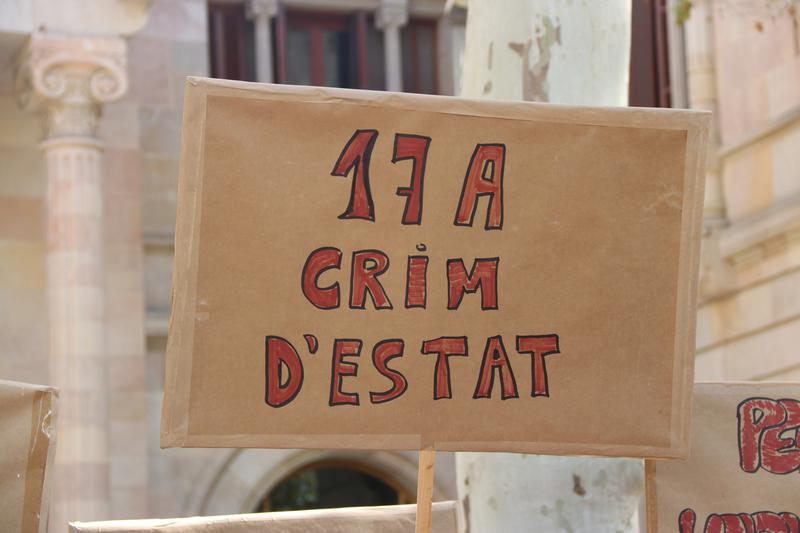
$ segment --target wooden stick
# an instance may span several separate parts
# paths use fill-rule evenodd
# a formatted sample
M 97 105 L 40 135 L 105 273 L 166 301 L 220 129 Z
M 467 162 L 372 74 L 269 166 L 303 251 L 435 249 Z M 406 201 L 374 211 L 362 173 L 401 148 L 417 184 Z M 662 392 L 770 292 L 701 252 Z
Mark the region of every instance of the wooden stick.
M 417 496 L 417 508 L 415 533 L 431 533 L 432 523 L 432 504 L 434 473 L 435 455 L 435 450 L 421 450 L 419 453 L 419 462 Z

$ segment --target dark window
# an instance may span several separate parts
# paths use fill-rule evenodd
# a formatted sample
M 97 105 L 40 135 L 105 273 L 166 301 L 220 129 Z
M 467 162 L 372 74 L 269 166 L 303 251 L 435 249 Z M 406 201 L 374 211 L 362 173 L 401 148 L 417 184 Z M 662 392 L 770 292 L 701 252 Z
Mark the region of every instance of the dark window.
M 355 463 L 328 461 L 309 465 L 288 476 L 279 483 L 268 493 L 255 511 L 259 512 L 333 508 L 344 507 L 405 504 L 413 501 L 410 495 L 385 475 L 368 467 Z
M 671 103 L 670 84 L 668 70 L 667 25 L 666 0 L 633 0 L 632 9 L 632 31 L 630 65 L 629 106 L 669 107 Z
M 367 83 L 366 88 L 374 90 L 382 90 L 386 89 L 384 46 L 383 32 L 375 27 L 374 16 L 370 15 L 366 17 L 365 31 L 365 58 L 367 74 Z
M 383 36 L 375 29 L 372 17 L 363 12 L 348 14 L 322 13 L 290 10 L 281 12 L 276 23 L 276 45 L 277 81 L 282 83 L 352 88 L 384 89 Z
M 403 87 L 404 92 L 432 94 L 438 94 L 436 30 L 436 22 L 431 20 L 411 19 L 402 30 Z
M 244 3 L 212 2 L 208 4 L 208 17 L 211 77 L 238 80 L 251 81 L 255 80 L 254 43 L 254 34 L 252 22 L 246 19 Z
M 322 12 L 281 8 L 272 23 L 274 80 L 281 83 L 381 90 L 386 88 L 383 32 L 376 27 L 373 14 L 368 12 Z M 208 3 L 208 17 L 211 75 L 218 78 L 255 81 L 255 45 L 253 21 L 247 19 L 243 2 L 217 0 Z M 436 21 L 412 18 L 401 31 L 403 91 L 436 94 L 438 90 L 438 78 Z
M 289 12 L 286 17 L 286 30 L 285 55 L 281 59 L 285 61 L 285 77 L 282 81 L 289 84 L 327 86 L 352 87 L 357 86 L 354 37 L 347 17 L 342 16 Z

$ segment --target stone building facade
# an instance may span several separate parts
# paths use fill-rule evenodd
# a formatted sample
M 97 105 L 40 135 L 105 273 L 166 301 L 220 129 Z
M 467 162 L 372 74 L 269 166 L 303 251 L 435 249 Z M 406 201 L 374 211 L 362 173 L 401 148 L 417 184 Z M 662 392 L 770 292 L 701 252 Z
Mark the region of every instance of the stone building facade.
M 159 430 L 163 385 L 163 360 L 170 307 L 173 243 L 183 86 L 186 75 L 210 75 L 209 6 L 204 0 L 116 0 L 78 1 L 16 0 L 0 4 L 0 265 L 0 374 L 4 379 L 56 384 L 63 390 L 51 531 L 65 531 L 66 520 L 240 513 L 263 509 L 265 496 L 286 477 L 313 464 L 357 471 L 386 484 L 402 504 L 413 500 L 417 471 L 416 454 L 399 452 L 341 452 L 202 449 L 159 450 Z M 320 2 L 318 6 L 335 12 L 368 11 L 380 16 L 378 31 L 395 31 L 387 40 L 399 41 L 400 24 L 418 13 L 436 23 L 445 19 L 444 2 Z M 435 497 L 454 499 L 454 463 L 451 455 L 439 460 Z M 250 2 L 247 7 L 254 27 L 270 28 L 271 2 Z M 388 82 L 399 84 L 398 58 L 386 58 Z M 442 63 L 442 79 L 451 78 L 452 63 Z
M 435 91 L 445 94 L 458 93 L 465 3 L 440 0 L 309 0 L 208 2 L 204 0 L 10 0 L 0 3 L 0 374 L 2 378 L 61 386 L 63 398 L 52 531 L 63 531 L 65 520 L 236 513 L 262 509 L 264 497 L 288 476 L 316 464 L 360 470 L 387 483 L 402 499 L 414 498 L 417 459 L 412 453 L 181 449 L 158 449 L 164 351 L 169 310 L 183 82 L 186 75 L 209 75 L 220 63 L 210 36 L 219 36 L 224 20 L 215 31 L 215 10 L 242 9 L 248 22 L 251 77 L 267 82 L 283 75 L 275 46 L 282 13 L 307 10 L 336 14 L 362 13 L 367 38 L 374 32 L 381 41 L 379 88 L 404 89 L 410 73 L 403 58 L 410 20 L 435 28 Z M 660 87 L 668 87 L 672 105 L 706 108 L 716 111 L 716 132 L 710 156 L 697 345 L 697 379 L 800 379 L 800 148 L 800 15 L 795 1 L 697 0 L 686 24 L 678 28 L 670 6 L 662 38 L 669 77 L 660 69 Z M 438 463 L 436 497 L 455 498 L 453 456 L 443 454 Z
M 687 70 L 691 104 L 715 110 L 717 131 L 710 156 L 706 202 L 706 229 L 698 322 L 696 380 L 800 380 L 800 353 L 796 346 L 800 338 L 800 155 L 800 35 L 797 2 L 706 1 L 698 2 L 687 23 Z

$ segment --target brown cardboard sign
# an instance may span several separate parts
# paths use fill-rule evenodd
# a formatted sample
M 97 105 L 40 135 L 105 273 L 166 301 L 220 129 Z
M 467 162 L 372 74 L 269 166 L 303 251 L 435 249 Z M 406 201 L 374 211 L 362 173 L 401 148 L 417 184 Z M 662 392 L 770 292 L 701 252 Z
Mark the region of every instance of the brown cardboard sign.
M 186 94 L 176 236 L 174 303 L 168 341 L 162 446 L 205 446 L 462 450 L 667 457 L 685 454 L 691 389 L 699 226 L 703 191 L 702 167 L 709 114 L 690 111 L 588 108 L 189 79 Z
M 70 533 L 273 533 L 302 533 L 313 532 L 340 533 L 413 533 L 417 505 L 386 506 L 264 513 L 222 516 L 169 519 L 134 520 L 76 523 L 70 523 Z M 434 502 L 431 533 L 457 533 L 460 529 L 457 502 Z
M 647 461 L 646 468 L 648 531 L 662 533 L 800 533 L 800 384 L 758 383 L 696 384 L 695 390 L 690 459 L 670 461 Z
M 49 479 L 55 447 L 55 430 L 58 393 L 55 388 L 0 380 L 0 532 L 46 532 L 49 507 Z

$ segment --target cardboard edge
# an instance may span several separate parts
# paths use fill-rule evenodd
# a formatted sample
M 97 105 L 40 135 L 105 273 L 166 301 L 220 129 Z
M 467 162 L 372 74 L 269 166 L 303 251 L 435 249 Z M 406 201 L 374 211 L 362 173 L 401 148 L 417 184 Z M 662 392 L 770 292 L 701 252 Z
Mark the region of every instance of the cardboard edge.
M 15 381 L 0 379 L 0 387 L 11 387 L 20 389 L 24 391 L 34 392 L 39 391 L 46 391 L 54 393 L 56 397 L 60 397 L 60 391 L 57 387 Z
M 701 245 L 701 238 L 705 183 L 705 170 L 707 142 L 711 124 L 711 113 L 692 115 L 687 128 L 686 153 L 684 176 L 684 191 L 679 264 L 678 291 L 676 304 L 673 382 L 673 405 L 672 422 L 673 432 L 672 447 L 676 458 L 687 458 L 689 451 L 691 433 L 690 429 L 693 392 L 697 302 Z
M 411 519 L 416 511 L 416 504 L 404 504 L 402 505 L 322 509 L 299 511 L 282 511 L 267 513 L 248 513 L 235 515 L 193 516 L 180 518 L 116 520 L 93 522 L 74 521 L 69 523 L 69 532 L 126 532 L 137 531 L 144 532 L 184 530 L 188 528 L 199 531 L 228 531 L 226 525 L 232 523 L 243 523 L 259 529 L 262 524 L 271 532 L 276 528 L 270 526 L 283 521 L 292 522 L 313 519 L 319 520 L 325 517 L 336 520 L 357 513 L 362 520 L 369 515 L 379 515 Z M 436 522 L 445 521 L 456 528 L 452 531 L 463 531 L 465 521 L 461 502 L 457 500 L 433 501 L 432 508 Z
M 185 97 L 184 132 L 188 131 L 191 104 L 197 105 L 201 94 L 203 116 L 199 127 L 190 132 L 193 143 L 183 138 L 179 190 L 183 192 L 196 185 L 186 204 L 179 202 L 175 241 L 175 268 L 173 274 L 173 304 L 165 362 L 165 396 L 171 391 L 175 407 L 164 401 L 161 430 L 161 447 L 227 447 L 232 444 L 217 443 L 213 435 L 191 435 L 188 430 L 189 389 L 194 324 L 183 310 L 194 306 L 196 294 L 190 292 L 197 274 L 197 246 L 191 244 L 199 232 L 202 168 L 197 160 L 201 158 L 207 96 L 309 102 L 314 103 L 331 102 L 409 109 L 409 101 L 420 111 L 603 126 L 683 130 L 687 132 L 679 264 L 679 272 L 674 344 L 673 397 L 670 444 L 666 447 L 574 444 L 569 446 L 573 454 L 618 457 L 624 456 L 644 458 L 687 458 L 689 447 L 694 362 L 696 306 L 707 137 L 712 115 L 707 111 L 666 109 L 654 111 L 664 114 L 666 120 L 655 126 L 651 123 L 652 110 L 491 101 L 424 95 L 400 95 L 393 93 L 312 87 L 286 86 L 195 77 L 187 77 Z M 246 435 L 229 435 L 224 438 L 240 447 L 323 448 L 332 436 L 306 437 L 294 445 L 275 446 L 262 436 Z M 522 446 L 518 443 L 503 443 L 509 452 L 550 454 L 557 447 L 544 443 Z M 443 451 L 480 451 L 446 443 L 433 443 L 430 447 Z M 476 112 L 471 106 L 478 103 L 487 112 Z M 563 113 L 573 111 L 577 118 L 564 118 Z M 179 286 L 178 271 L 190 274 L 179 278 L 185 282 Z M 695 142 L 698 150 L 691 151 Z
M 48 528 L 48 519 L 51 500 L 50 495 L 52 484 L 57 432 L 58 408 L 60 393 L 59 389 L 55 387 L 0 379 L 0 387 L 17 390 L 23 398 L 28 397 L 30 402 L 31 420 L 23 490 L 24 495 L 19 517 L 21 530 L 36 533 L 45 533 Z
M 206 86 L 209 95 L 245 98 L 317 103 L 332 103 L 369 106 L 384 106 L 396 109 L 422 111 L 433 113 L 489 117 L 497 119 L 529 120 L 588 125 L 685 130 L 689 124 L 696 123 L 696 116 L 710 115 L 710 111 L 691 109 L 582 106 L 546 103 L 493 100 L 434 95 L 334 88 L 248 82 L 199 77 L 190 77 L 191 82 Z M 663 114 L 659 125 L 653 126 L 652 113 Z M 580 118 L 564 118 L 564 114 L 571 114 Z
M 199 435 L 188 435 L 182 442 L 182 447 L 217 448 L 322 449 L 417 451 L 422 447 L 417 435 L 383 435 Z M 672 447 L 639 446 L 612 444 L 552 443 L 536 443 L 505 441 L 439 441 L 430 443 L 428 448 L 439 452 L 488 452 L 517 453 L 559 456 L 575 456 L 650 459 L 661 460 L 682 458 Z
M 192 353 L 194 329 L 193 313 L 187 311 L 195 308 L 198 244 L 202 190 L 202 165 L 207 95 L 206 85 L 189 76 L 185 84 L 181 150 L 174 250 L 172 309 L 169 322 L 165 364 L 164 399 L 162 411 L 160 447 L 165 448 L 183 446 L 188 435 L 188 424 Z M 193 129 L 189 126 L 199 117 L 199 126 Z
M 39 512 L 39 520 L 38 529 L 39 533 L 46 533 L 49 525 L 49 514 L 51 503 L 51 498 L 53 478 L 54 464 L 57 443 L 58 409 L 60 395 L 59 388 L 48 387 L 47 389 L 40 392 L 42 409 L 47 409 L 47 414 L 44 418 L 49 418 L 48 425 L 48 430 L 41 428 L 48 437 L 49 442 L 41 485 L 42 502 Z

